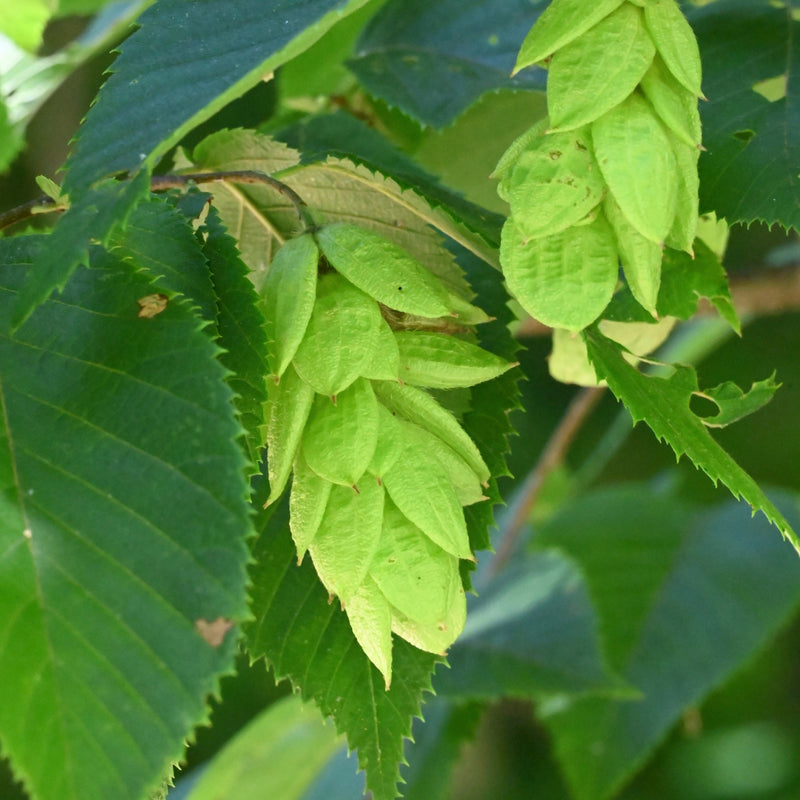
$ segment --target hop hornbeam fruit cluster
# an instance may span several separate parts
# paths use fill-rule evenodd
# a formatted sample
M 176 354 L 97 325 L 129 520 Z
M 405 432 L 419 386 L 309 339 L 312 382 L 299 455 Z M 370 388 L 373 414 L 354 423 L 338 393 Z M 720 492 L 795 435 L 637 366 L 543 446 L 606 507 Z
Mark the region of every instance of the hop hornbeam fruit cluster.
M 500 375 L 514 365 L 443 329 L 455 325 L 461 330 L 488 319 L 482 311 L 448 290 L 445 284 L 400 247 L 374 233 L 351 224 L 333 223 L 305 233 L 285 243 L 272 261 L 263 290 L 270 365 L 275 381 L 271 381 L 266 440 L 271 503 L 283 492 L 291 476 L 290 527 L 300 561 L 309 552 L 322 584 L 341 601 L 357 640 L 390 685 L 393 632 L 423 650 L 442 653 L 453 643 L 465 623 L 466 603 L 459 570 L 459 559 L 473 559 L 462 507 L 482 500 L 490 472 L 475 444 L 452 415 L 426 390 L 468 387 Z
M 552 327 L 578 331 L 590 324 L 602 313 L 615 291 L 620 263 L 633 296 L 655 317 L 664 245 L 691 253 L 698 220 L 698 161 L 702 131 L 696 101 L 702 96 L 700 56 L 694 34 L 675 0 L 553 0 L 525 38 L 518 57 L 517 70 L 538 62 L 548 68 L 548 116 L 515 141 L 501 159 L 494 173 L 499 179 L 498 193 L 510 204 L 511 214 L 502 231 L 501 261 L 509 288 L 529 314 Z

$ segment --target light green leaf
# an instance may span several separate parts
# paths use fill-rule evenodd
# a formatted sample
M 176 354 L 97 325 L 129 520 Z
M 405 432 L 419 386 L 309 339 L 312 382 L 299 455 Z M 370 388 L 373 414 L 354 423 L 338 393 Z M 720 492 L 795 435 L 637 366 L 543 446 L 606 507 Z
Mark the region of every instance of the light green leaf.
M 448 334 L 419 331 L 400 331 L 395 333 L 400 355 L 400 377 L 403 382 L 418 386 L 444 389 L 470 386 L 493 379 L 515 365 L 469 342 Z
M 267 462 L 270 487 L 270 494 L 267 502 L 272 503 L 281 495 L 287 484 L 314 398 L 314 390 L 300 377 L 295 369 L 290 366 L 278 384 L 268 381 L 267 446 Z
M 624 3 L 579 38 L 555 52 L 548 67 L 547 99 L 551 126 L 561 130 L 570 130 L 590 123 L 621 102 L 633 92 L 652 63 L 655 47 L 645 27 L 642 11 L 628 3 Z
M 697 232 L 699 212 L 699 183 L 698 164 L 700 152 L 697 147 L 690 147 L 669 130 L 668 133 L 677 165 L 677 199 L 675 219 L 665 241 L 666 245 L 693 255 L 693 243 Z
M 453 582 L 451 586 L 453 594 L 445 618 L 436 625 L 426 625 L 406 616 L 396 609 L 392 609 L 392 631 L 418 648 L 429 652 L 444 655 L 463 630 L 466 619 L 466 600 L 464 590 L 459 583 Z
M 299 800 L 343 742 L 331 724 L 326 724 L 317 709 L 302 703 L 299 697 L 293 696 L 278 701 L 259 714 L 238 733 L 214 756 L 189 794 L 187 800 L 218 800 L 229 792 L 232 786 L 236 787 L 237 800 L 262 800 L 267 797 L 283 800 Z
M 509 290 L 528 313 L 544 324 L 574 331 L 580 330 L 596 319 L 611 300 L 618 277 L 618 258 L 615 237 L 607 221 L 600 214 L 593 223 L 570 228 L 555 235 L 528 241 L 511 218 L 504 225 L 500 254 Z
M 702 97 L 701 80 L 701 61 L 697 41 L 691 28 L 675 0 L 660 0 L 656 3 L 648 3 L 644 10 L 645 23 L 661 57 L 668 68 L 680 83 L 697 97 Z
M 780 385 L 774 382 L 774 373 L 769 377 L 761 381 L 754 382 L 749 391 L 744 393 L 739 386 L 731 382 L 726 382 L 716 387 L 695 393 L 717 404 L 719 412 L 712 416 L 705 416 L 701 417 L 702 422 L 709 427 L 723 427 L 761 409 L 765 405 L 772 399 Z
M 314 233 L 323 253 L 328 261 L 338 272 L 371 297 L 392 309 L 419 316 L 433 318 L 451 315 L 447 290 L 440 281 L 399 246 L 370 230 L 349 223 L 337 223 L 323 226 Z
M 319 252 L 314 239 L 310 234 L 305 234 L 286 241 L 271 261 L 262 292 L 269 361 L 273 374 L 280 377 L 293 358 L 304 336 L 314 306 L 318 273 Z
M 301 450 L 295 460 L 289 504 L 289 525 L 298 555 L 298 564 L 301 560 L 315 536 L 323 517 L 330 493 L 333 484 L 317 475 L 307 464 Z
M 386 598 L 371 578 L 368 575 L 348 603 L 346 610 L 353 633 L 364 652 L 383 675 L 386 690 L 390 689 L 392 673 L 392 610 Z
M 592 134 L 596 157 L 601 171 L 614 198 L 631 224 L 644 236 L 659 244 L 663 243 L 673 224 L 675 216 L 678 190 L 676 161 L 666 132 L 650 106 L 640 95 L 634 94 L 592 123 Z
M 137 299 L 154 291 L 150 280 L 107 255 L 91 269 L 76 269 L 58 300 L 46 300 L 12 338 L 9 332 L 14 298 L 43 238 L 24 237 L 0 241 L 0 370 L 3 416 L 0 474 L 4 478 L 0 534 L 0 738 L 14 770 L 36 800 L 83 800 L 93 796 L 137 800 L 159 784 L 171 761 L 179 761 L 193 726 L 207 720 L 207 695 L 218 690 L 218 676 L 232 668 L 237 636 L 229 629 L 248 615 L 246 592 L 250 517 L 244 457 L 236 441 L 240 433 L 218 352 L 187 303 L 175 300 L 151 320 L 139 317 Z
M 657 54 L 649 69 L 641 79 L 641 89 L 663 122 L 679 139 L 690 147 L 697 149 L 701 142 L 701 127 L 697 96 L 681 85 L 668 69 Z
M 391 500 L 387 500 L 384 510 L 383 526 L 379 543 L 370 570 L 370 575 L 390 604 L 408 618 L 426 626 L 442 624 L 447 616 L 454 597 L 461 588 L 458 558 L 444 551 L 403 515 Z M 450 632 L 454 639 L 460 631 Z
M 376 477 L 381 484 L 385 473 L 399 456 L 403 448 L 401 425 L 395 414 L 389 411 L 383 404 L 378 403 L 378 437 L 373 457 L 368 468 L 370 473 Z M 374 382 L 373 388 L 380 386 L 380 382 Z
M 25 140 L 18 126 L 13 124 L 10 120 L 6 104 L 0 96 L 0 173 L 4 173 L 12 163 L 25 145 Z
M 398 346 L 392 330 L 388 323 L 383 318 L 379 327 L 376 347 L 362 372 L 363 377 L 378 381 L 395 381 L 399 380 L 400 359 Z
M 290 0 L 278 0 L 266 14 L 261 0 L 213 0 L 187 4 L 182 0 L 160 0 L 141 15 L 138 29 L 124 42 L 110 78 L 102 88 L 75 140 L 64 183 L 65 192 L 78 195 L 103 176 L 152 166 L 190 130 L 320 38 L 337 20 L 363 6 L 367 0 L 310 0 L 300 7 Z
M 318 393 L 333 396 L 344 390 L 365 371 L 376 356 L 376 349 L 380 342 L 380 327 L 382 319 L 377 303 L 338 274 L 332 273 L 322 277 L 318 282 L 316 302 L 304 338 L 297 351 L 293 363 L 300 376 Z
M 498 186 L 498 194 L 509 203 L 514 222 L 527 240 L 555 234 L 577 223 L 588 215 L 601 201 L 606 189 L 592 151 L 588 127 L 577 131 L 546 133 L 527 139 L 525 148 L 519 151 L 514 164 L 503 168 L 504 176 Z
M 464 516 L 448 474 L 436 458 L 418 450 L 415 440 L 408 441 L 404 440 L 398 456 L 383 473 L 382 481 L 390 498 L 405 516 L 445 551 L 461 558 L 472 559 Z
M 597 0 L 588 6 L 583 0 L 553 0 L 528 33 L 519 51 L 514 73 L 534 63 L 541 62 L 564 46 L 583 35 L 621 5 L 625 0 Z
M 358 491 L 350 487 L 334 485 L 331 490 L 327 505 L 317 533 L 308 548 L 321 581 L 330 594 L 339 597 L 345 609 L 367 575 L 380 538 L 384 506 L 384 489 L 375 480 L 364 480 Z
M 56 6 L 56 0 L 25 0 L 21 2 L 17 0 L 0 0 L 0 33 L 6 36 L 21 47 L 31 52 L 37 51 L 42 42 L 42 37 L 44 29 Z
M 373 457 L 378 435 L 378 404 L 369 381 L 360 377 L 346 389 L 337 394 L 334 403 L 329 396 L 317 394 L 303 434 L 302 450 L 307 465 L 321 477 L 333 483 L 354 487 L 358 484 Z
M 608 196 L 603 204 L 604 211 L 614 231 L 620 258 L 626 280 L 634 297 L 651 315 L 656 316 L 656 305 L 661 281 L 662 247 L 641 235 L 628 221 L 613 198 Z
M 630 412 L 634 422 L 645 421 L 659 439 L 668 442 L 678 458 L 684 454 L 715 483 L 722 481 L 736 498 L 741 497 L 756 511 L 761 511 L 800 552 L 800 542 L 789 524 L 756 483 L 723 449 L 711 436 L 701 420 L 690 408 L 691 395 L 698 392 L 697 379 L 693 369 L 675 364 L 673 375 L 667 378 L 644 375 L 624 360 L 620 346 L 603 336 L 596 329 L 588 329 L 584 334 L 590 359 L 593 363 L 599 378 L 604 378 L 617 399 L 622 401 Z
M 444 408 L 426 391 L 412 386 L 389 382 L 374 382 L 373 387 L 377 397 L 385 407 L 434 434 L 450 447 L 470 466 L 483 484 L 489 480 L 490 472 L 478 448 L 450 411 Z

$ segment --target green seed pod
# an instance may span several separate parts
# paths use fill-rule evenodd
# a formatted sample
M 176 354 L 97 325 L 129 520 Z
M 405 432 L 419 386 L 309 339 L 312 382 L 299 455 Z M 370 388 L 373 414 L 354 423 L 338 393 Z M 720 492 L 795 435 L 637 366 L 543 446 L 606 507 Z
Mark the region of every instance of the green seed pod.
M 491 474 L 477 447 L 452 414 L 424 390 L 411 386 L 388 382 L 374 382 L 373 388 L 380 402 L 387 408 L 437 436 L 458 454 L 470 467 L 482 484 L 487 483 Z
M 307 465 L 301 450 L 295 459 L 289 506 L 289 525 L 298 555 L 298 564 L 301 560 L 315 536 L 323 517 L 332 486 L 330 482 L 320 477 Z
M 280 377 L 294 356 L 304 336 L 315 303 L 319 252 L 312 235 L 304 234 L 286 242 L 272 260 L 262 291 L 264 306 L 264 321 L 268 351 L 268 360 L 273 374 Z
M 699 49 L 692 29 L 675 0 L 659 0 L 659 2 L 646 4 L 644 11 L 645 24 L 660 55 L 669 70 L 684 87 L 697 97 L 703 97 L 701 86 L 702 70 Z
M 298 349 L 293 362 L 298 373 L 318 393 L 333 396 L 342 391 L 363 373 L 373 356 L 378 345 L 382 320 L 378 306 L 371 298 L 338 274 L 327 274 L 320 279 L 317 289 L 317 299 L 303 340 Z
M 384 473 L 382 481 L 389 496 L 402 513 L 445 551 L 460 558 L 472 559 L 472 555 L 463 512 L 448 475 L 436 458 L 418 450 L 415 439 L 403 440 L 399 455 Z
M 358 492 L 348 487 L 334 485 L 331 490 L 322 520 L 315 536 L 308 547 L 316 570 L 323 584 L 330 593 L 339 597 L 345 608 L 366 576 L 379 542 L 382 525 L 384 505 L 384 489 L 372 480 L 365 480 Z
M 561 48 L 583 35 L 621 5 L 625 0 L 594 0 L 590 4 L 583 0 L 553 0 L 530 30 L 522 44 L 518 55 L 514 73 L 529 65 L 542 62 Z
M 653 316 L 657 316 L 656 305 L 661 279 L 661 270 L 663 251 L 659 245 L 644 237 L 629 223 L 613 198 L 609 197 L 604 201 L 604 211 L 615 233 L 621 261 L 627 282 L 635 299 Z
M 528 148 L 520 152 L 515 166 L 508 171 L 498 187 L 498 194 L 509 203 L 514 221 L 528 240 L 556 233 L 569 227 L 585 217 L 601 202 L 606 187 L 592 152 L 588 127 L 576 131 L 544 134 L 528 141 Z
M 590 123 L 621 102 L 634 90 L 649 67 L 655 53 L 655 47 L 646 29 L 641 10 L 626 2 L 579 38 L 555 52 L 549 65 L 547 88 L 548 111 L 553 129 L 570 130 Z
M 290 366 L 278 384 L 268 382 L 269 396 L 268 402 L 267 449 L 267 461 L 270 492 L 267 505 L 275 501 L 282 493 L 287 483 L 314 397 L 314 390 L 300 378 L 295 370 Z
M 701 141 L 701 125 L 696 96 L 681 84 L 677 80 L 667 68 L 660 57 L 656 56 L 649 70 L 642 78 L 641 87 L 645 95 L 666 127 L 682 141 L 690 147 L 698 148 Z
M 321 477 L 334 483 L 352 487 L 356 485 L 366 470 L 373 456 L 378 436 L 378 404 L 369 381 L 360 377 L 336 396 L 336 403 L 324 395 L 316 395 L 303 435 L 302 449 L 307 465 Z
M 399 350 L 392 330 L 386 321 L 382 319 L 379 328 L 376 346 L 362 372 L 363 377 L 373 380 L 399 380 Z
M 373 580 L 368 576 L 351 598 L 346 609 L 351 628 L 362 650 L 383 675 L 386 690 L 390 689 L 392 668 L 392 641 L 391 632 L 392 608 Z
M 347 223 L 335 223 L 321 227 L 316 233 L 318 243 L 327 260 L 337 271 L 369 296 L 392 309 L 420 316 L 433 318 L 450 315 L 451 310 L 448 304 L 448 292 L 443 283 L 420 263 L 399 246 L 372 231 Z
M 379 544 L 370 569 L 370 575 L 391 605 L 407 617 L 422 625 L 436 625 L 445 621 L 454 596 L 461 587 L 458 559 L 442 550 L 404 516 L 391 501 L 387 500 L 384 510 L 383 527 Z
M 395 333 L 400 353 L 400 378 L 405 383 L 433 388 L 449 388 L 468 387 L 495 378 L 515 365 L 471 343 L 447 334 L 418 331 L 404 331 Z
M 506 220 L 502 233 L 500 257 L 509 290 L 527 312 L 541 322 L 552 327 L 576 331 L 582 330 L 599 316 L 611 300 L 618 278 L 618 258 L 615 236 L 601 213 L 591 224 L 573 227 L 555 235 L 527 242 L 513 219 Z
M 592 126 L 592 135 L 598 164 L 613 196 L 627 219 L 643 236 L 658 244 L 662 244 L 675 219 L 678 186 L 677 165 L 666 130 L 648 103 L 638 93 L 634 93 L 622 103 L 595 121 Z

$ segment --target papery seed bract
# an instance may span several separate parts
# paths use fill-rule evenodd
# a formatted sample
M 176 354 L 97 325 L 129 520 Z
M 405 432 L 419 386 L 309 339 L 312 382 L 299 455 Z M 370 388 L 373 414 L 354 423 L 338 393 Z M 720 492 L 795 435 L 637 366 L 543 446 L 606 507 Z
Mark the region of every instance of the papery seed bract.
M 273 374 L 281 376 L 292 359 L 304 336 L 315 303 L 319 252 L 316 244 L 311 234 L 303 234 L 286 242 L 278 251 L 271 263 L 261 292 L 264 304 L 264 322 L 268 351 L 268 360 Z
M 382 319 L 380 324 L 375 346 L 362 371 L 362 377 L 374 380 L 399 380 L 399 350 L 392 330 L 386 321 Z
M 401 247 L 372 231 L 347 223 L 334 223 L 321 227 L 315 234 L 320 247 L 327 260 L 338 272 L 371 297 L 390 308 L 412 314 L 433 318 L 450 315 L 451 310 L 448 304 L 448 291 L 442 282 Z
M 299 563 L 313 540 L 323 517 L 332 486 L 330 482 L 320 477 L 307 465 L 301 449 L 295 458 L 289 504 L 289 526 L 297 551 Z
M 699 49 L 696 38 L 692 29 L 675 0 L 659 0 L 659 2 L 647 4 L 644 9 L 645 23 L 659 53 L 665 64 L 679 82 L 697 97 L 703 97 L 701 86 L 702 70 Z
M 674 221 L 665 241 L 668 246 L 693 254 L 693 244 L 697 229 L 699 216 L 699 178 L 697 166 L 700 153 L 697 148 L 688 146 L 668 130 L 668 135 L 677 165 L 677 178 L 678 186 L 676 211 Z
M 382 526 L 384 502 L 384 489 L 373 480 L 364 480 L 358 493 L 349 487 L 334 485 L 331 489 L 323 517 L 315 536 L 308 548 L 313 560 L 316 571 L 327 590 L 340 598 L 345 607 L 366 576 L 378 545 Z
M 290 365 L 277 385 L 269 380 L 268 385 L 269 394 L 267 420 L 267 462 L 270 493 L 267 504 L 274 502 L 283 491 L 287 483 L 314 397 L 314 390 L 300 378 L 296 371 Z
M 345 609 L 353 634 L 366 655 L 383 675 L 386 690 L 390 688 L 392 673 L 392 641 L 391 630 L 392 608 L 373 580 L 368 575 L 350 599 Z
M 434 388 L 450 388 L 467 387 L 495 378 L 515 365 L 471 343 L 447 334 L 418 331 L 402 331 L 395 333 L 400 353 L 400 379 L 409 384 Z
M 625 99 L 636 87 L 652 62 L 655 51 L 655 46 L 645 27 L 641 10 L 626 2 L 579 38 L 555 52 L 549 66 L 547 88 L 548 111 L 552 127 L 559 130 L 570 130 L 590 123 Z
M 701 140 L 701 125 L 697 97 L 680 83 L 666 67 L 660 57 L 656 56 L 649 70 L 642 78 L 641 85 L 643 93 L 667 128 L 690 147 L 698 148 Z
M 316 392 L 332 396 L 342 391 L 364 372 L 378 345 L 382 320 L 379 308 L 375 301 L 340 275 L 334 273 L 325 275 L 319 280 L 316 302 L 303 340 L 298 349 L 293 362 L 297 371 Z
M 315 472 L 330 482 L 352 487 L 357 484 L 372 459 L 378 435 L 378 404 L 369 381 L 359 377 L 348 387 L 337 395 L 335 404 L 329 396 L 321 395 L 316 396 L 303 433 L 302 450 L 307 464 Z
M 466 621 L 466 598 L 462 586 L 454 586 L 452 600 L 448 608 L 447 616 L 435 625 L 425 625 L 405 616 L 397 609 L 392 609 L 392 630 L 399 636 L 420 649 L 435 653 L 444 654 L 462 632 Z
M 368 472 L 373 475 L 381 482 L 386 472 L 394 463 L 401 453 L 403 446 L 402 434 L 399 419 L 382 404 L 378 402 L 378 431 L 376 445 L 371 462 L 368 467 Z M 376 381 L 373 385 L 373 389 L 381 383 Z
M 545 133 L 549 126 L 549 119 L 545 117 L 534 124 L 512 142 L 503 154 L 497 164 L 490 177 L 503 181 L 516 165 L 521 154 L 528 149 Z
M 514 69 L 514 73 L 529 65 L 543 61 L 562 47 L 581 36 L 622 4 L 624 0 L 561 0 L 554 0 L 541 15 L 526 36 L 521 46 Z

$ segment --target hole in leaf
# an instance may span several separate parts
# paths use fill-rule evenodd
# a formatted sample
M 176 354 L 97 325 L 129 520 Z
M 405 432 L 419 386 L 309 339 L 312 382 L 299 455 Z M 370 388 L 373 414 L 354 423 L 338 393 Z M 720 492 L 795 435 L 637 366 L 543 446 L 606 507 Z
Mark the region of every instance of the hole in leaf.
M 695 415 L 702 417 L 714 416 L 719 413 L 720 409 L 715 402 L 708 398 L 698 394 L 692 394 L 690 401 L 690 408 Z
M 751 130 L 741 130 L 733 133 L 733 137 L 747 143 L 755 136 L 755 132 Z
M 751 86 L 752 90 L 771 102 L 776 102 L 786 96 L 787 78 L 786 73 L 757 82 Z

